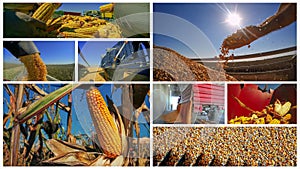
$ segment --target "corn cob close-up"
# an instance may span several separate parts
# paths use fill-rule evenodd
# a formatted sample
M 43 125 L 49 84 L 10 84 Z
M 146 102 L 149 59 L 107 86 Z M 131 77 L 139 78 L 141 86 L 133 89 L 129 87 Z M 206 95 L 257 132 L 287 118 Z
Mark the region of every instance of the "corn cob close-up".
M 59 7 L 60 7 L 61 4 L 59 3 L 43 3 L 34 13 L 32 17 L 46 23 L 52 16 L 55 10 Z
M 116 124 L 111 114 L 110 113 L 108 108 L 99 90 L 95 88 L 91 89 L 86 92 L 87 100 L 90 112 L 97 134 L 101 147 L 106 155 L 110 158 L 114 158 L 122 154 L 122 147 L 121 138 Z

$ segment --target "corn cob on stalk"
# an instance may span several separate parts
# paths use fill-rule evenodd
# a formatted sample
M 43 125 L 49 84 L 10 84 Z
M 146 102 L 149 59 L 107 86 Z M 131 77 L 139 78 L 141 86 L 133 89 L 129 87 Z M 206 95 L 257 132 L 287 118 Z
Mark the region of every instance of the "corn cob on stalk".
M 114 158 L 118 156 L 122 153 L 122 145 L 120 135 L 116 124 L 99 90 L 95 88 L 88 90 L 86 94 L 87 96 L 87 100 L 92 119 L 97 133 L 98 139 L 103 150 L 106 155 L 110 158 Z
M 41 5 L 34 13 L 32 17 L 46 23 L 51 17 L 54 12 L 61 4 L 59 3 L 45 3 Z
M 20 59 L 20 60 L 25 66 L 27 70 L 28 74 L 28 80 L 31 81 L 46 81 L 47 79 L 46 80 L 47 71 L 46 66 L 40 57 L 41 56 L 37 53 L 35 54 L 34 54 L 23 56 Z

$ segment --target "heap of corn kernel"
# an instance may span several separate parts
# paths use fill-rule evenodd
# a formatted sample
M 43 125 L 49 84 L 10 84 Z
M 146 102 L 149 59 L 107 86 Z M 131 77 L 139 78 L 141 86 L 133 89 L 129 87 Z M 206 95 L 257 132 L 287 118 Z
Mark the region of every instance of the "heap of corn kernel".
M 106 155 L 110 158 L 114 158 L 118 156 L 122 153 L 122 146 L 121 137 L 118 130 L 117 126 L 111 114 L 110 113 L 108 108 L 100 92 L 97 88 L 92 88 L 94 89 L 91 89 L 86 92 L 87 100 L 90 112 L 97 134 L 98 139 L 100 143 L 101 147 Z
M 33 54 L 29 55 L 23 56 L 19 60 L 23 63 L 27 70 L 28 75 L 28 79 L 26 80 L 33 81 L 45 81 L 47 80 L 46 75 L 47 77 L 47 69 L 45 64 L 42 60 L 39 54 Z
M 100 19 L 96 17 L 86 16 L 85 16 L 64 15 L 60 17 L 55 19 L 50 19 L 45 23 L 47 23 L 48 29 L 49 34 L 55 36 L 59 37 L 72 38 L 120 38 L 122 37 L 120 28 L 116 25 L 103 19 Z
M 282 105 L 280 101 L 279 100 L 275 100 L 277 101 L 273 104 L 271 104 L 261 111 L 252 111 L 251 115 L 250 117 L 240 116 L 230 120 L 229 123 L 230 124 L 288 124 L 292 117 L 293 116 L 289 113 L 288 113 L 291 109 L 291 104 L 290 102 L 286 102 Z

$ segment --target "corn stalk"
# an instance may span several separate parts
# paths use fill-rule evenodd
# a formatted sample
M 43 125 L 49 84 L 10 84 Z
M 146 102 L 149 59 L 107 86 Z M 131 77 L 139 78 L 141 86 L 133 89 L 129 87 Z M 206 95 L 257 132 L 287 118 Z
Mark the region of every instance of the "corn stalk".
M 19 143 L 20 137 L 20 129 L 19 124 L 15 124 L 17 125 L 14 125 L 12 130 L 11 145 L 10 163 L 11 166 L 16 166 L 18 163 L 18 156 L 20 141 Z M 17 93 L 17 99 L 15 103 L 12 104 L 15 104 L 15 109 L 13 113 L 15 118 L 16 117 L 18 116 L 18 109 L 21 108 L 22 104 L 24 88 L 23 84 L 20 84 L 17 89 L 16 87 Z

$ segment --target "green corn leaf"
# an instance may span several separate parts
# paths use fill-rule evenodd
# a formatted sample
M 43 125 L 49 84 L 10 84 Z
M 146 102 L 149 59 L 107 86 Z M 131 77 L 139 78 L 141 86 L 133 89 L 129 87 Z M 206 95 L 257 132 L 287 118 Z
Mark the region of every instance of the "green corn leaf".
M 47 108 L 53 104 L 55 103 L 66 95 L 79 86 L 79 84 L 69 84 L 47 95 L 39 100 L 35 102 L 31 105 L 29 107 L 24 113 L 20 114 L 17 118 L 19 122 L 19 123 L 23 123 L 32 117 L 41 113 Z

